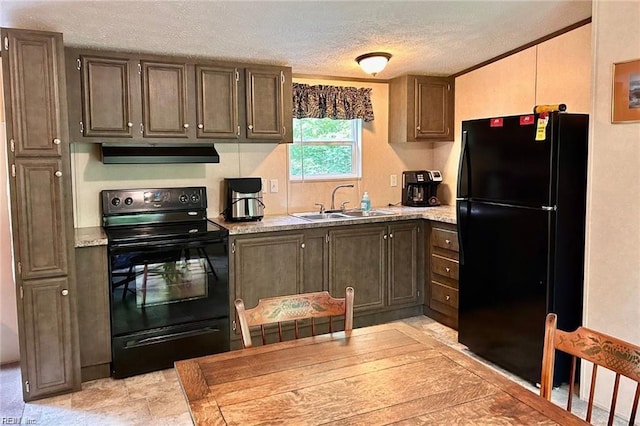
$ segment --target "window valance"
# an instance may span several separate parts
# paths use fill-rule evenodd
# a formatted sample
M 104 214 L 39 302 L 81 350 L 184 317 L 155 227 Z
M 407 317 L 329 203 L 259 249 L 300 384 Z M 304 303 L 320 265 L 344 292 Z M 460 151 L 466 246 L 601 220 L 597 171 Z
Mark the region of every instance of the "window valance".
M 363 88 L 321 85 L 312 85 L 297 83 L 293 83 L 293 118 L 328 118 L 342 120 L 361 119 L 366 122 L 373 121 L 374 117 L 370 96 L 372 88 Z

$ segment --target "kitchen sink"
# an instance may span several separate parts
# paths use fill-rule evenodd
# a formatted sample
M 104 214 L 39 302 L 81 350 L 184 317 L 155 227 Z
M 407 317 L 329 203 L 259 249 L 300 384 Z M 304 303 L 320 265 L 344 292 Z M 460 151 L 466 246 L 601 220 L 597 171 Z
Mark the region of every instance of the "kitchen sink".
M 360 210 L 349 210 L 342 212 L 320 213 L 316 212 L 294 213 L 290 215 L 292 216 L 311 221 L 345 220 L 356 219 L 365 217 L 369 217 L 392 216 L 397 214 L 392 212 L 383 210 L 372 210 L 366 213 Z

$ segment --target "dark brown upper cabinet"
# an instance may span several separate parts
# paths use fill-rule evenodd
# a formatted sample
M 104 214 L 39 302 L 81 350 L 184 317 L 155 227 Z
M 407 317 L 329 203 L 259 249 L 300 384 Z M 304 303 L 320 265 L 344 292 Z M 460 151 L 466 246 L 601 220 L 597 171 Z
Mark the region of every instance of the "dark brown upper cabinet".
M 134 131 L 133 127 L 134 119 L 131 106 L 131 77 L 132 61 L 125 58 L 115 58 L 81 55 L 78 59 L 78 64 L 82 73 L 81 85 L 82 103 L 82 124 L 84 135 L 91 137 L 120 137 L 131 138 Z
M 10 148 L 18 156 L 60 156 L 63 133 L 61 117 L 62 113 L 58 101 L 60 94 L 64 95 L 64 79 L 60 80 L 58 63 L 63 60 L 63 50 L 53 37 L 36 32 L 7 31 L 3 38 L 4 48 L 3 56 L 7 55 L 4 78 L 6 115 L 12 119 L 7 120 L 8 133 L 12 135 Z
M 292 119 L 291 104 L 285 100 L 292 98 L 291 68 L 200 60 L 196 64 L 186 58 L 166 57 L 154 55 L 145 56 L 131 53 L 67 49 L 67 89 L 69 100 L 69 126 L 72 142 L 144 142 L 157 143 L 178 141 L 191 142 L 292 142 L 291 124 Z
M 389 88 L 389 143 L 405 142 L 436 141 L 453 141 L 454 135 L 453 129 L 454 109 L 454 78 L 405 75 L 391 80 Z
M 246 74 L 246 98 L 247 138 L 252 139 L 277 139 L 284 136 L 285 125 L 283 121 L 283 88 L 285 80 L 283 72 L 276 69 L 255 69 L 247 68 L 245 72 Z
M 153 62 L 141 61 L 142 90 L 143 130 L 143 137 L 174 138 L 188 138 L 190 124 L 187 116 L 188 112 L 187 93 L 187 64 Z
M 196 108 L 197 118 L 197 138 L 217 138 L 238 139 L 240 135 L 238 103 L 238 92 L 239 72 L 236 67 L 196 65 L 196 82 L 197 104 Z

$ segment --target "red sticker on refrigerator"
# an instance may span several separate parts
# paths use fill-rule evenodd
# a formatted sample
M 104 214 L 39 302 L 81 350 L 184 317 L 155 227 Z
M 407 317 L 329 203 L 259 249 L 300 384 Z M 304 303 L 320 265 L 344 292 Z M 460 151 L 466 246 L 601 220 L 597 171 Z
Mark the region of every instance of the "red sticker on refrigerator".
M 531 114 L 531 115 L 520 116 L 520 125 L 533 125 L 535 121 L 534 119 L 534 115 Z
M 490 127 L 503 127 L 503 118 L 491 118 L 490 121 Z

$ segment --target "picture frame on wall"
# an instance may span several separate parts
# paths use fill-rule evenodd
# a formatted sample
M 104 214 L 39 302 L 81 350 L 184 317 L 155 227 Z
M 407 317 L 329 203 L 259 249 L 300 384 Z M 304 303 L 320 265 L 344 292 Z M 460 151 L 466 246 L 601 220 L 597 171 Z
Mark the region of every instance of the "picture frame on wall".
M 640 122 L 640 59 L 627 61 L 613 64 L 612 112 L 612 123 L 617 123 Z

